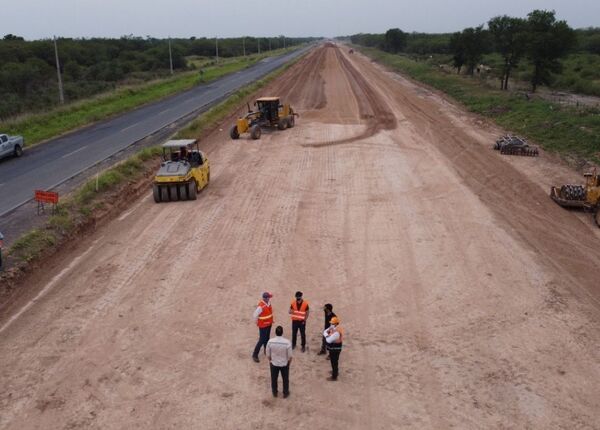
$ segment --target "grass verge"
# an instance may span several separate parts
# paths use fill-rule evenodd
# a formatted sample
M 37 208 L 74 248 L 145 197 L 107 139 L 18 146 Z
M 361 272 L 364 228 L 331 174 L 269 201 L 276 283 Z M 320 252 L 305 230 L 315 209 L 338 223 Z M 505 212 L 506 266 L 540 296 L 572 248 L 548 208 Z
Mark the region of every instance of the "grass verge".
M 522 95 L 492 89 L 481 84 L 478 79 L 441 72 L 428 64 L 415 61 L 403 56 L 386 53 L 378 49 L 353 46 L 364 54 L 377 61 L 420 82 L 424 83 L 447 94 L 464 105 L 467 109 L 492 119 L 502 127 L 531 139 L 548 151 L 560 154 L 568 160 L 600 162 L 600 110 L 596 108 L 582 110 L 564 107 L 536 98 L 529 99 Z
M 70 194 L 60 205 L 56 213 L 48 219 L 45 226 L 27 232 L 12 244 L 7 253 L 8 265 L 12 267 L 7 273 L 0 274 L 0 279 L 18 278 L 17 274 L 25 271 L 29 264 L 51 254 L 67 241 L 109 214 L 117 213 L 119 208 L 125 208 L 132 198 L 146 190 L 153 174 L 157 169 L 162 151 L 159 146 L 153 146 L 142 150 L 90 180 Z M 298 61 L 300 57 L 273 72 L 262 79 L 233 94 L 219 104 L 202 114 L 187 127 L 177 134 L 176 138 L 197 138 L 203 133 L 215 127 L 221 121 L 238 109 L 241 102 L 273 80 Z M 128 199 L 122 199 L 125 194 Z
M 217 64 L 212 62 L 198 70 L 180 73 L 172 77 L 151 82 L 131 87 L 123 87 L 111 92 L 54 109 L 48 112 L 28 115 L 2 123 L 2 131 L 11 134 L 24 136 L 27 147 L 41 142 L 89 124 L 138 107 L 144 104 L 156 101 L 166 97 L 191 88 L 199 84 L 213 81 L 225 75 L 230 74 L 248 67 L 266 57 L 283 53 L 283 49 L 265 53 L 227 59 L 223 60 Z

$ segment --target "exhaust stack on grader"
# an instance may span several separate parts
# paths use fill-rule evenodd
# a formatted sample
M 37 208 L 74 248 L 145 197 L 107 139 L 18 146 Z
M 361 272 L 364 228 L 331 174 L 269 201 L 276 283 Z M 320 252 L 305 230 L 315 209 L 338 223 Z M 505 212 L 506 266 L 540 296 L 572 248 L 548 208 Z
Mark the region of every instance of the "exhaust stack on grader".
M 555 202 L 561 206 L 569 208 L 580 208 L 593 212 L 596 224 L 600 227 L 600 176 L 595 170 L 594 173 L 585 173 L 586 185 L 573 185 L 569 184 L 558 187 L 551 187 L 550 196 Z
M 208 185 L 210 178 L 210 169 L 209 162 L 203 152 L 199 150 L 198 140 L 192 139 L 186 140 L 170 140 L 162 145 L 163 153 L 163 161 L 154 179 L 153 190 L 153 196 L 156 203 L 173 201 L 196 200 L 198 192 Z
M 230 138 L 237 139 L 244 133 L 249 132 L 252 139 L 260 139 L 262 132 L 262 127 L 268 127 L 272 128 L 276 127 L 280 130 L 294 127 L 295 123 L 295 117 L 298 116 L 289 104 L 281 105 L 279 97 L 263 97 L 256 100 L 255 105 L 258 110 L 252 111 L 248 105 L 248 113 L 243 117 L 238 119 L 236 123 L 230 130 Z

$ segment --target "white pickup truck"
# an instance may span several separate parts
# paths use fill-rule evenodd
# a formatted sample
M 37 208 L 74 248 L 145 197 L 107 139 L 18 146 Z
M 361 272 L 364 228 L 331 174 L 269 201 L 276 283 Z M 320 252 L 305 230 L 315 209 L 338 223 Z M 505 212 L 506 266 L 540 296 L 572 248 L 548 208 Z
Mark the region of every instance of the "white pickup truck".
M 0 158 L 12 155 L 16 157 L 20 157 L 23 152 L 24 140 L 22 136 L 9 136 L 5 134 L 0 134 Z

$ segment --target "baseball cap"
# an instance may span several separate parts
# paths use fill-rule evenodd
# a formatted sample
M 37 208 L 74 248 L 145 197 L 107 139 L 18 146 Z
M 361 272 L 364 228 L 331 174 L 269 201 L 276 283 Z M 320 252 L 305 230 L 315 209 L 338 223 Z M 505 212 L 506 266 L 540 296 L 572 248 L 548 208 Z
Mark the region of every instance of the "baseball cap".
M 332 304 L 328 303 L 324 305 L 324 309 L 327 309 L 331 311 L 333 310 L 333 308 Z
M 262 297 L 263 298 L 269 298 L 273 297 L 273 294 L 269 292 L 263 292 Z

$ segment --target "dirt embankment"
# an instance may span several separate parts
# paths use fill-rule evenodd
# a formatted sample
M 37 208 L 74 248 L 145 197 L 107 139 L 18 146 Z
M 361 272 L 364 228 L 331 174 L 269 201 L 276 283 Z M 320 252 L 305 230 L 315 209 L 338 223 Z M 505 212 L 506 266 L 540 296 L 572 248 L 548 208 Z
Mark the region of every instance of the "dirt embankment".
M 342 426 L 349 429 L 430 428 L 597 428 L 600 420 L 600 319 L 599 292 L 591 274 L 600 263 L 599 234 L 588 217 L 562 210 L 546 197 L 547 185 L 576 175 L 543 156 L 538 159 L 503 157 L 489 147 L 498 130 L 421 87 L 385 71 L 358 54 L 348 56 L 332 45 L 314 51 L 260 93 L 289 99 L 301 115 L 293 130 L 265 132 L 260 141 L 228 139 L 229 120 L 203 141 L 211 163 L 211 184 L 194 201 L 155 205 L 149 192 L 118 217 L 54 262 L 30 286 L 46 293 L 34 302 L 15 303 L 0 320 L 0 429 L 42 428 L 326 428 Z M 254 363 L 250 356 L 258 333 L 251 317 L 261 291 L 273 291 L 275 320 L 290 336 L 289 301 L 297 289 L 303 291 L 312 311 L 307 325 L 308 353 L 296 352 L 291 368 L 291 397 L 274 399 L 270 394 L 268 362 Z M 315 353 L 321 346 L 321 305 L 332 302 L 346 332 L 338 382 L 326 382 L 330 363 Z

